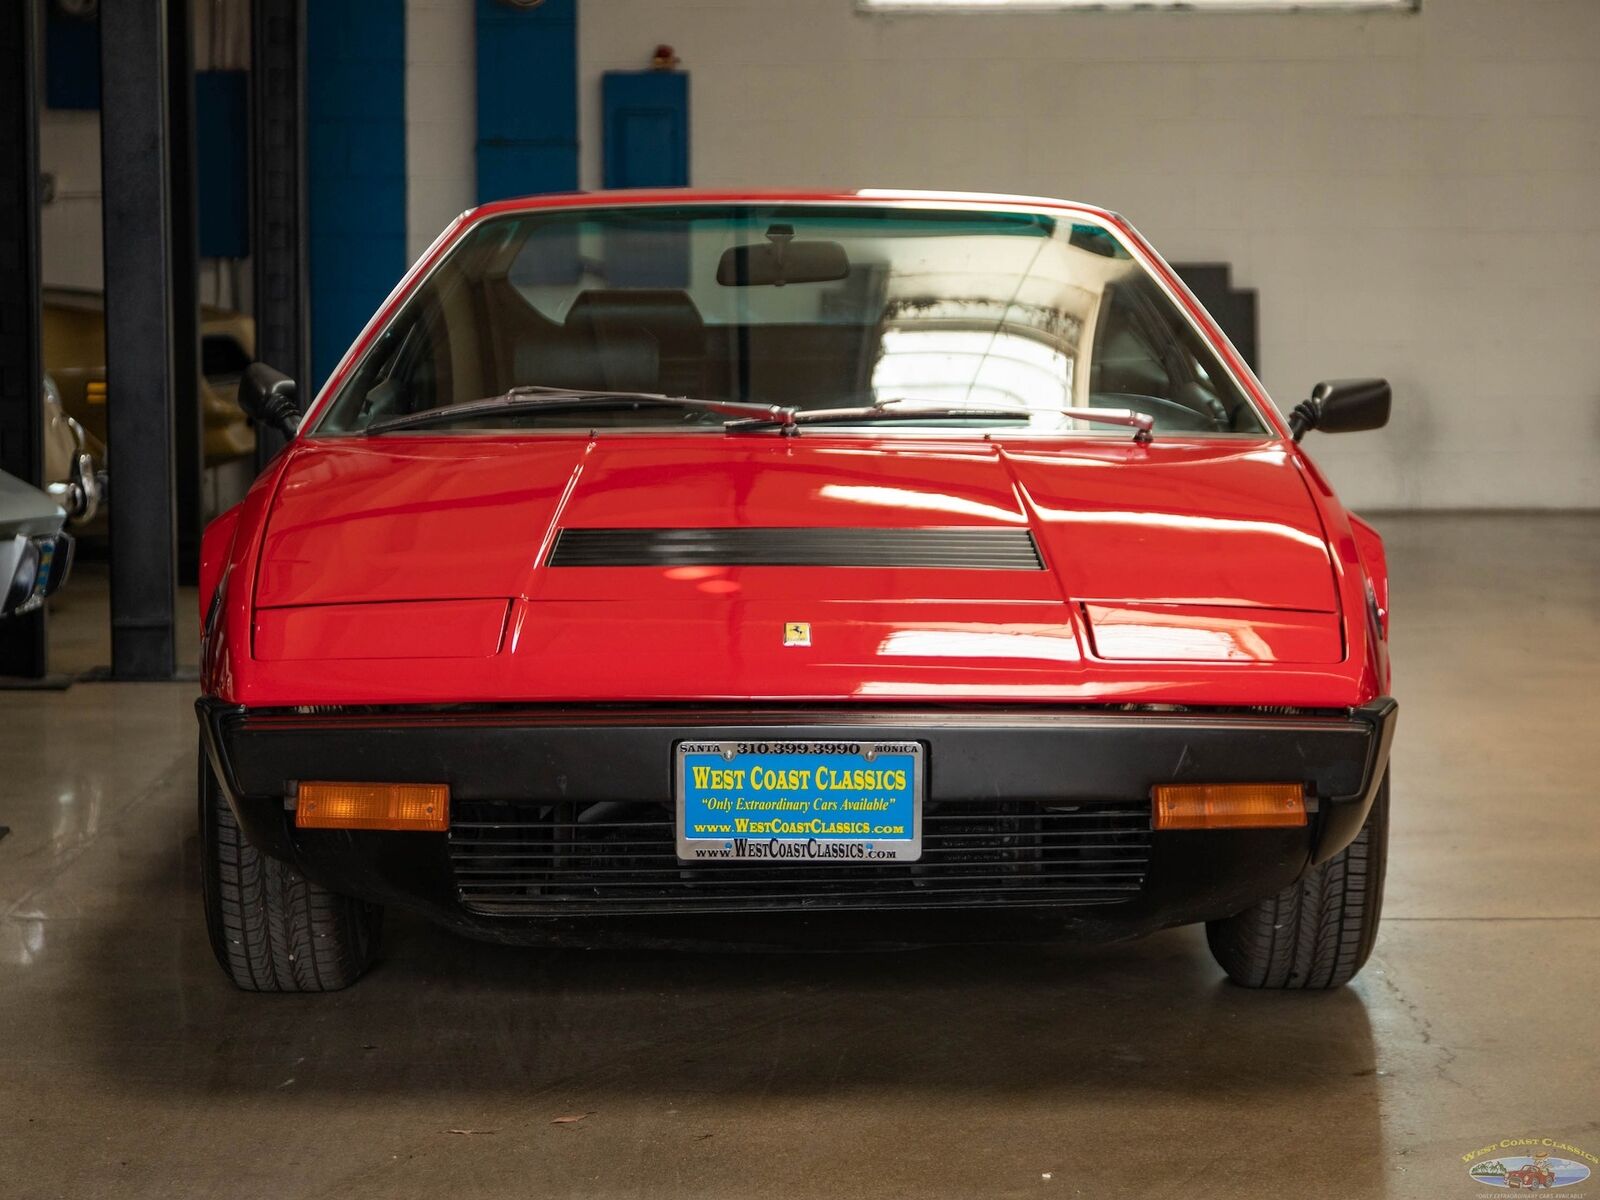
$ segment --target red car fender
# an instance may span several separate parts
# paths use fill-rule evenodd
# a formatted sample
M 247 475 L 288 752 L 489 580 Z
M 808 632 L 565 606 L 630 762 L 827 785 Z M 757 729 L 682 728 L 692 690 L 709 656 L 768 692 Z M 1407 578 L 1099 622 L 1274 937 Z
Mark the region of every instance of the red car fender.
M 1350 521 L 1366 577 L 1372 588 L 1381 635 L 1386 639 L 1389 631 L 1389 582 L 1385 548 L 1381 536 L 1370 524 L 1351 513 Z
M 202 692 L 225 701 L 236 699 L 238 684 L 234 664 L 236 658 L 248 659 L 254 610 L 255 579 L 268 516 L 287 463 L 295 456 L 294 442 L 262 471 L 243 501 L 214 520 L 203 533 L 200 587 L 200 612 L 203 636 L 200 670 Z M 213 601 L 220 591 L 224 598 L 214 623 L 206 621 Z M 242 582 L 235 599 L 229 603 L 227 581 L 234 578 Z
M 1293 440 L 1289 428 L 1265 388 L 1213 318 L 1172 269 L 1139 233 L 1115 214 L 1107 214 L 1119 232 L 1142 251 L 1157 274 L 1165 280 L 1253 396 L 1273 428 L 1292 450 L 1321 518 L 1333 558 L 1334 572 L 1350 637 L 1349 656 L 1363 658 L 1369 670 L 1362 684 L 1362 695 L 1367 698 L 1389 691 L 1390 668 L 1387 644 L 1388 622 L 1388 581 L 1382 539 L 1373 528 L 1346 510 L 1309 455 Z M 1360 636 L 1371 626 L 1355 617 L 1369 610 L 1366 590 L 1370 579 L 1379 618 L 1371 636 Z
M 237 504 L 220 514 L 207 525 L 202 535 L 198 579 L 199 588 L 198 607 L 202 630 L 224 573 L 227 557 L 231 549 L 242 505 Z

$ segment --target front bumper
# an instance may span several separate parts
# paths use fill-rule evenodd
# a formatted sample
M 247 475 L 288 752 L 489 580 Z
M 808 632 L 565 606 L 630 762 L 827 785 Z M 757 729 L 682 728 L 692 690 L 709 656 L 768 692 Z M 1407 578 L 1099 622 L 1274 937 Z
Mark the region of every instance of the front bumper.
M 1346 712 L 1284 716 L 1239 712 L 989 709 L 781 709 L 570 707 L 463 710 L 372 709 L 313 712 L 251 710 L 202 698 L 197 705 L 211 766 L 251 843 L 334 890 L 417 909 L 464 931 L 507 941 L 529 937 L 548 916 L 717 911 L 1031 907 L 1065 909 L 1085 933 L 1110 937 L 1227 915 L 1282 888 L 1348 844 L 1359 830 L 1385 775 L 1397 706 L 1387 697 Z M 925 826 L 935 840 L 918 864 L 682 866 L 673 857 L 672 749 L 678 740 L 762 740 L 779 732 L 785 741 L 915 740 L 927 747 Z M 448 834 L 298 830 L 286 802 L 300 780 L 448 783 L 453 826 Z M 1152 833 L 1149 796 L 1153 783 L 1303 781 L 1316 808 L 1306 828 Z
M 16 615 L 37 609 L 65 583 L 71 571 L 75 548 L 75 538 L 63 532 L 0 538 L 0 616 Z

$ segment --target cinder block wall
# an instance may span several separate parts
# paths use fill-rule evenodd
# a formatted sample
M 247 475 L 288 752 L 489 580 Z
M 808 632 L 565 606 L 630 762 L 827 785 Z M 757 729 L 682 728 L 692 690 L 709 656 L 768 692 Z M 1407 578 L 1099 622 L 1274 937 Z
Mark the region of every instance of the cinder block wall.
M 1372 508 L 1600 506 L 1600 0 L 1423 0 L 1419 14 L 1002 13 L 864 16 L 851 0 L 586 0 L 579 29 L 586 183 L 599 179 L 598 73 L 644 66 L 656 42 L 672 43 L 693 75 L 692 175 L 696 185 L 937 187 L 1062 195 L 1103 204 L 1129 215 L 1171 259 L 1231 261 L 1239 283 L 1261 290 L 1263 376 L 1284 409 L 1320 378 L 1381 373 L 1396 385 L 1396 419 L 1387 433 L 1315 439 L 1314 452 L 1350 502 Z

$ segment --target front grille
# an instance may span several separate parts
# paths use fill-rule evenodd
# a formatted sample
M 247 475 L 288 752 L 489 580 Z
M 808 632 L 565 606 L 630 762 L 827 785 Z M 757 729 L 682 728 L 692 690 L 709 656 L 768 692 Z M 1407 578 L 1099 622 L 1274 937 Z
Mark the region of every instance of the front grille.
M 807 864 L 737 861 L 687 865 L 676 860 L 674 822 L 661 806 L 614 802 L 536 806 L 456 803 L 448 846 L 460 900 L 473 912 L 497 914 L 694 912 L 794 908 L 811 910 L 1103 905 L 1132 899 L 1143 886 L 1150 850 L 1148 805 L 1065 806 L 1010 801 L 989 803 L 930 803 L 924 808 L 923 856 L 917 863 Z
M 547 562 L 550 568 L 641 566 L 748 566 L 903 567 L 1010 570 L 1042 570 L 1044 566 L 1030 530 L 1005 528 L 859 528 L 737 527 L 719 528 L 561 529 Z

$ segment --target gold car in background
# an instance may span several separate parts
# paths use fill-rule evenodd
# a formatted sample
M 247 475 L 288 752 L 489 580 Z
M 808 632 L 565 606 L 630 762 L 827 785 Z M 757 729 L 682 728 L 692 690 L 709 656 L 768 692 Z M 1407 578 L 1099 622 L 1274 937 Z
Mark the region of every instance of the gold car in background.
M 106 443 L 106 397 L 104 294 L 88 290 L 48 288 L 43 291 L 42 352 L 45 371 L 55 382 L 64 412 L 82 426 L 91 448 Z M 255 454 L 255 432 L 234 401 L 239 377 L 254 357 L 255 329 L 252 317 L 204 304 L 200 309 L 200 361 L 199 398 L 204 430 L 204 464 L 210 468 Z

